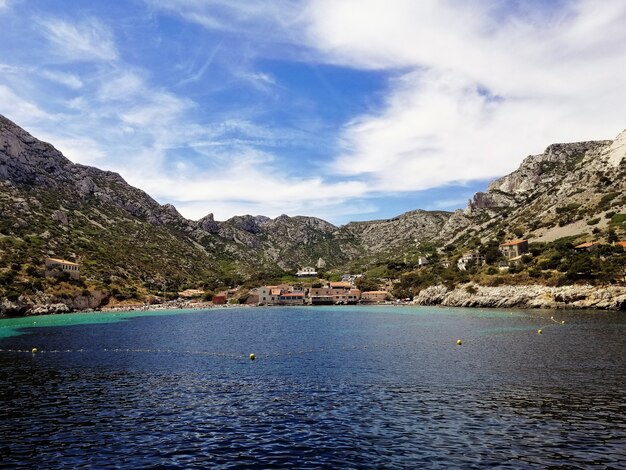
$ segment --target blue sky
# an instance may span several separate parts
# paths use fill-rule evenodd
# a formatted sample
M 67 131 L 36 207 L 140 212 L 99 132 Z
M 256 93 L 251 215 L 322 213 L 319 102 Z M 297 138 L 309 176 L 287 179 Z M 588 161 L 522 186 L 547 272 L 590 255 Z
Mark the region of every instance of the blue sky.
M 129 183 L 141 188 L 162 203 L 173 203 L 185 217 L 196 219 L 213 212 L 218 220 L 242 214 L 318 216 L 335 223 L 391 217 L 412 209 L 453 210 L 463 207 L 474 192 L 486 189 L 488 182 L 515 169 L 527 155 L 541 152 L 549 143 L 612 138 L 626 127 L 624 73 L 626 65 L 626 2 L 619 0 L 592 1 L 422 0 L 131 0 L 42 2 L 22 0 L 0 0 L 0 112 L 42 139 L 51 142 L 73 161 L 119 172 Z

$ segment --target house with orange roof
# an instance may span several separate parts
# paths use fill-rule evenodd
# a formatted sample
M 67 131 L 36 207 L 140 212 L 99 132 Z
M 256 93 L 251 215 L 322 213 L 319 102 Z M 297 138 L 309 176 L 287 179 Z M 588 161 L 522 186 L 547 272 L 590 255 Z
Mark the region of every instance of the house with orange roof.
M 578 245 L 573 248 L 578 252 L 590 252 L 594 251 L 597 247 L 597 244 L 592 242 L 586 242 Z
M 342 282 L 331 282 L 329 283 L 329 287 L 333 289 L 342 289 L 349 290 L 354 287 L 353 286 L 350 282 L 346 282 L 340 281 Z
M 615 243 L 616 246 L 620 246 L 624 248 L 625 250 L 626 248 L 626 241 L 620 241 Z
M 511 240 L 513 241 L 506 242 L 499 245 L 500 251 L 505 258 L 510 259 L 519 257 L 528 252 L 528 240 Z

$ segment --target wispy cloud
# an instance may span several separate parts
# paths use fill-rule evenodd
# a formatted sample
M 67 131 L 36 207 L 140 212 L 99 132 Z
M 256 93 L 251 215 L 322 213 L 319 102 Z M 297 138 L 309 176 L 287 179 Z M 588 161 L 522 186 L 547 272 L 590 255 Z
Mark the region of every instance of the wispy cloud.
M 209 2 L 202 0 L 144 0 L 147 4 L 156 9 L 178 14 L 188 20 L 199 24 L 210 29 L 234 32 L 241 34 L 255 36 L 262 32 L 266 36 L 265 40 L 271 40 L 284 37 L 284 34 L 288 31 L 290 35 L 296 32 L 291 29 L 302 17 L 303 2 L 290 0 L 257 0 L 248 2 L 225 0 L 213 0 Z
M 83 83 L 79 76 L 75 74 L 56 71 L 54 70 L 44 70 L 40 73 L 45 77 L 53 81 L 61 84 L 73 89 L 80 89 L 83 85 Z
M 72 61 L 97 60 L 111 61 L 119 58 L 111 30 L 95 18 L 87 19 L 77 22 L 71 22 L 56 18 L 41 18 L 38 22 L 42 28 L 43 33 L 50 43 L 55 54 L 64 59 Z
M 120 172 L 125 178 L 163 202 L 174 202 L 184 215 L 196 218 L 213 211 L 220 219 L 239 213 L 318 215 L 336 220 L 374 211 L 387 198 L 435 187 L 452 189 L 426 193 L 436 195 L 429 208 L 462 205 L 455 183 L 485 180 L 511 171 L 526 153 L 538 152 L 551 142 L 612 137 L 626 125 L 623 113 L 626 97 L 621 78 L 626 62 L 626 3 L 618 1 L 522 2 L 438 0 L 308 0 L 258 0 L 249 2 L 225 0 L 147 0 L 127 3 L 141 22 L 125 22 L 98 3 L 85 10 L 67 11 L 62 15 L 39 4 L 0 2 L 16 26 L 0 31 L 2 43 L 10 44 L 0 66 L 0 112 L 57 146 L 74 161 Z M 351 109 L 349 99 L 331 78 L 311 78 L 306 69 L 338 69 L 346 77 L 379 75 L 375 98 Z M 325 89 L 307 93 L 322 82 Z M 354 81 L 355 92 L 364 93 Z
M 177 85 L 181 85 L 193 82 L 196 82 L 202 78 L 215 59 L 215 57 L 223 45 L 221 41 L 214 47 L 213 47 L 203 65 L 199 69 L 190 72 L 186 78 L 180 81 Z
M 6 86 L 0 84 L 0 103 L 2 103 L 2 108 L 10 111 L 11 112 L 6 114 L 13 120 L 20 122 L 29 122 L 33 123 L 42 120 L 54 118 L 51 116 L 34 103 L 30 102 L 23 96 L 19 96 L 12 90 Z
M 383 0 L 348 0 L 339 3 L 328 0 L 311 1 L 308 13 L 310 42 L 319 52 L 322 60 L 347 67 L 388 70 L 397 77 L 391 81 L 383 109 L 357 117 L 345 126 L 342 135 L 342 152 L 334 164 L 341 175 L 361 175 L 371 181 L 371 187 L 381 191 L 424 189 L 460 180 L 482 179 L 503 174 L 517 166 L 523 153 L 540 151 L 550 142 L 613 137 L 624 125 L 623 106 L 626 102 L 626 90 L 619 86 L 622 68 L 626 65 L 626 50 L 618 46 L 626 41 L 626 3 L 577 1 L 539 15 L 502 15 L 498 2 L 454 2 L 397 0 L 391 9 Z

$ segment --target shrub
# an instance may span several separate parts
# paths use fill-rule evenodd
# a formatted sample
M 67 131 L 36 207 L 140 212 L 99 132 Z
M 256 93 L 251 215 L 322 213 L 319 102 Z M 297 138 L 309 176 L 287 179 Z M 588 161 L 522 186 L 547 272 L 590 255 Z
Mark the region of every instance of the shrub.
M 465 287 L 465 291 L 469 294 L 474 295 L 478 292 L 478 290 L 475 286 L 471 285 Z
M 587 220 L 587 225 L 595 225 L 599 223 L 600 222 L 600 218 L 595 218 L 588 221 Z
M 626 214 L 621 213 L 617 213 L 612 216 L 609 223 L 613 225 L 620 224 L 626 221 Z

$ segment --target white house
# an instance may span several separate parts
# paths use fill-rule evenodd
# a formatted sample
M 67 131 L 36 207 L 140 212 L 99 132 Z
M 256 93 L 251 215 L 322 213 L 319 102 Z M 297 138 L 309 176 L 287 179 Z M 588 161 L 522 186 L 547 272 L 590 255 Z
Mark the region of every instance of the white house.
M 317 271 L 312 267 L 302 267 L 297 271 L 296 276 L 299 277 L 317 277 L 318 275 Z

